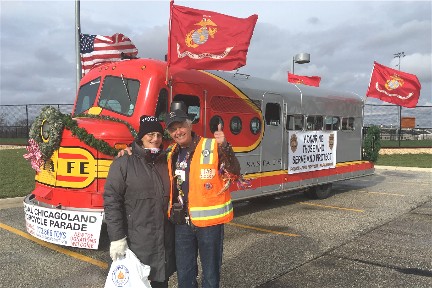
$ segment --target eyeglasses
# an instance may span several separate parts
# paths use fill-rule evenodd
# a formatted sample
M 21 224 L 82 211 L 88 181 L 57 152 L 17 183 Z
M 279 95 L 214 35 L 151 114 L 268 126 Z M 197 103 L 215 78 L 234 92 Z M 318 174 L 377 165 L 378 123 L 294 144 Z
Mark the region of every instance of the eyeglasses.
M 153 132 L 145 134 L 147 136 L 151 138 L 162 138 L 163 136 L 161 133 L 157 132 Z

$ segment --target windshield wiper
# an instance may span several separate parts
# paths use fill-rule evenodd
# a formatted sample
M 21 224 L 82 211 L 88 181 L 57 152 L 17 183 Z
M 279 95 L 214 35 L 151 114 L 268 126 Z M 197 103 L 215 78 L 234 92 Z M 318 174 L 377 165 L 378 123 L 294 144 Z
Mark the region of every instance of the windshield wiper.
M 123 74 L 121 74 L 121 78 L 127 94 L 129 101 L 132 102 L 129 91 L 127 84 L 126 84 L 124 79 Z

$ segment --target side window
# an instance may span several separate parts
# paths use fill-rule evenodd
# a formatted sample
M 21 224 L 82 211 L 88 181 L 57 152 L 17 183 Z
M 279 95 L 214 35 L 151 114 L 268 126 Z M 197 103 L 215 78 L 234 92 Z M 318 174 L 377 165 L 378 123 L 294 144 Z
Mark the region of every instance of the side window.
M 286 130 L 302 130 L 304 126 L 304 119 L 303 115 L 287 115 L 286 126 Z
M 224 124 L 223 120 L 219 115 L 215 115 L 210 119 L 210 123 L 209 124 L 211 133 L 213 133 L 217 130 L 219 122 L 220 123 L 222 124 L 222 129 L 224 128 Z
M 340 123 L 340 119 L 339 117 L 331 116 L 326 116 L 324 121 L 325 125 L 325 130 L 339 130 Z
M 343 118 L 342 119 L 342 128 L 340 129 L 345 130 L 354 130 L 354 117 L 345 117 Z
M 255 117 L 251 119 L 250 124 L 250 131 L 253 133 L 251 134 L 257 135 L 261 130 L 261 123 L 259 119 L 260 118 Z
M 231 118 L 230 125 L 230 130 L 232 134 L 236 135 L 240 133 L 242 129 L 242 122 L 240 117 L 236 116 L 235 116 Z
M 306 130 L 322 130 L 323 124 L 323 116 L 313 115 L 308 115 L 307 118 Z
M 276 126 L 280 125 L 280 119 L 281 109 L 279 104 L 277 103 L 268 103 L 266 104 L 265 115 L 265 120 L 267 125 Z
M 348 122 L 348 129 L 350 130 L 354 130 L 354 117 L 349 117 Z
M 168 109 L 168 91 L 165 89 L 161 89 L 159 93 L 158 99 L 155 116 L 160 121 L 164 122 L 165 120 Z
M 179 94 L 174 97 L 173 101 L 182 101 L 186 104 L 188 117 L 192 122 L 194 124 L 199 122 L 200 118 L 200 99 L 196 96 Z

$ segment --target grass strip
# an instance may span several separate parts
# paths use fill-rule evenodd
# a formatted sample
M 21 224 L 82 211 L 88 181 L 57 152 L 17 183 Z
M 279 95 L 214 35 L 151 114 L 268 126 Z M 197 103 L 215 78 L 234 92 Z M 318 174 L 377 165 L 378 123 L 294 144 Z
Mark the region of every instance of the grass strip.
M 386 166 L 409 167 L 432 168 L 432 154 L 421 153 L 423 154 L 401 154 L 383 155 L 379 155 L 378 159 L 375 165 Z
M 22 148 L 20 149 L 10 149 L 0 150 L 0 198 L 7 198 L 23 196 L 31 193 L 35 186 L 34 180 L 35 172 L 28 161 L 23 158 L 23 154 L 27 153 L 26 149 Z

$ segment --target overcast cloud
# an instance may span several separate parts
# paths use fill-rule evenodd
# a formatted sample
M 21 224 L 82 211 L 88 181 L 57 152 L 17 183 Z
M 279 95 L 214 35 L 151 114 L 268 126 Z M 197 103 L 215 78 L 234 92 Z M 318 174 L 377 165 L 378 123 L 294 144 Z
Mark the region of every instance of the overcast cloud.
M 238 72 L 281 81 L 287 81 L 287 71 L 291 71 L 292 59 L 295 54 L 303 52 L 310 53 L 312 62 L 295 66 L 295 74 L 321 77 L 321 87 L 354 92 L 364 97 L 368 86 L 374 60 L 397 70 L 398 59 L 393 57 L 395 53 L 404 52 L 406 56 L 401 59 L 401 70 L 418 76 L 422 86 L 419 105 L 432 105 L 432 56 L 431 23 L 432 1 L 372 1 L 182 1 L 177 0 L 175 4 L 242 17 L 258 14 L 259 18 L 252 38 L 246 65 Z M 41 104 L 73 103 L 76 91 L 75 24 L 75 1 L 7 1 L 1 0 L 1 104 Z M 125 34 L 137 45 L 140 57 L 163 59 L 167 49 L 169 10 L 169 0 L 159 1 L 89 1 L 81 0 L 81 31 L 88 34 L 111 35 L 117 32 Z M 376 99 L 368 98 L 366 103 L 384 103 Z

